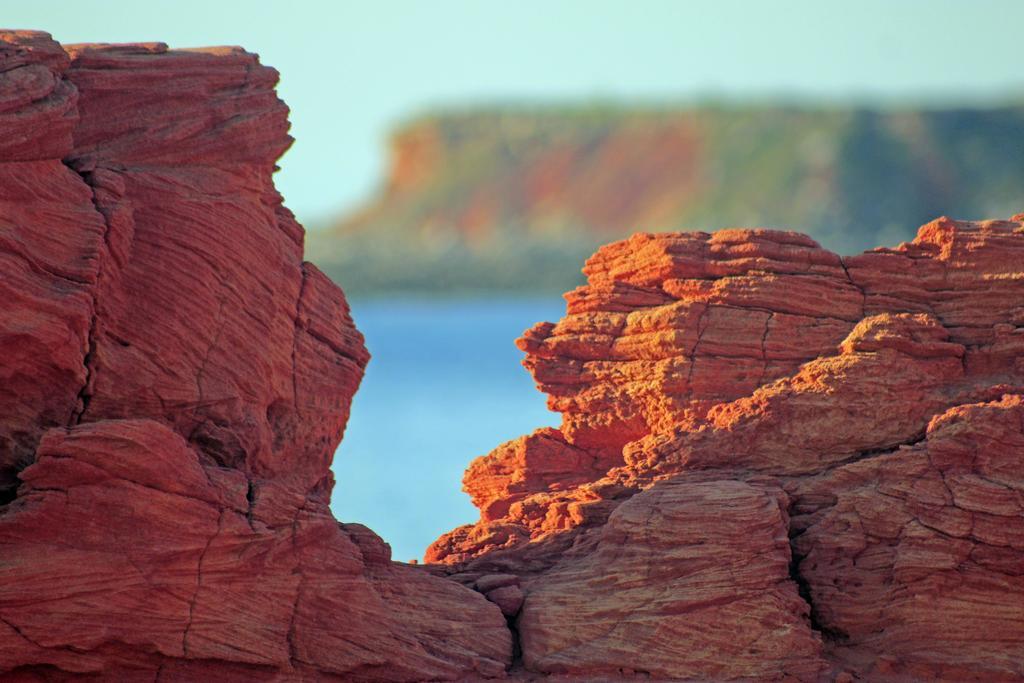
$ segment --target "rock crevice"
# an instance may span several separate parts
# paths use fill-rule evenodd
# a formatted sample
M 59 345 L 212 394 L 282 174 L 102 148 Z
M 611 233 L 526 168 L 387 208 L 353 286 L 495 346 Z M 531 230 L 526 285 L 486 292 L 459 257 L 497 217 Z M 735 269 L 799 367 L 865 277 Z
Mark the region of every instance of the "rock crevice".
M 109 242 L 110 228 L 109 218 L 102 210 L 96 195 L 96 190 L 91 181 L 91 173 L 77 171 L 73 165 L 65 162 L 65 166 L 77 174 L 88 188 L 91 196 L 91 200 L 97 214 L 101 217 L 104 226 L 100 244 L 100 250 L 96 265 L 95 280 L 92 284 L 92 309 L 87 336 L 87 348 L 83 361 L 85 372 L 85 381 L 76 398 L 68 423 L 70 427 L 81 423 L 88 408 L 93 389 L 94 375 L 98 369 L 96 365 L 97 337 L 97 323 L 100 317 L 99 310 L 99 294 L 102 280 L 104 276 L 104 263 L 109 258 L 110 246 Z

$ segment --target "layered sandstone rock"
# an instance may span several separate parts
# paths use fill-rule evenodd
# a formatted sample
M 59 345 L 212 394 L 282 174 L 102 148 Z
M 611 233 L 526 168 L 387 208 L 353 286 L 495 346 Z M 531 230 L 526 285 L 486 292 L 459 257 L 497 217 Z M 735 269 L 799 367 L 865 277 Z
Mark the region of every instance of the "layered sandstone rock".
M 464 484 L 482 518 L 437 540 L 423 569 L 391 562 L 388 546 L 367 528 L 331 518 L 329 465 L 368 357 L 340 290 L 302 258 L 302 232 L 272 186 L 273 163 L 288 146 L 286 109 L 273 93 L 277 74 L 235 47 L 173 52 L 161 44 L 60 47 L 43 33 L 0 32 L 0 353 L 0 674 L 6 680 L 294 680 L 407 681 L 499 678 L 573 680 L 1021 680 L 1024 674 L 1024 216 L 978 224 L 941 219 L 923 227 L 914 242 L 841 259 L 800 234 L 763 230 L 645 234 L 602 248 L 584 268 L 590 283 L 570 294 L 564 320 L 536 325 L 520 341 L 526 363 L 564 423 L 507 443 L 470 465 Z
M 786 495 L 778 488 L 760 488 L 740 481 L 689 481 L 679 478 L 639 494 L 618 507 L 598 532 L 569 550 L 542 577 L 527 583 L 526 598 L 518 621 L 525 668 L 539 672 L 608 675 L 636 672 L 658 678 L 718 680 L 761 679 L 786 675 L 811 681 L 829 668 L 821 656 L 822 642 L 807 621 L 809 609 L 789 575 L 790 552 L 787 534 Z
M 511 638 L 500 608 L 451 580 L 391 562 L 388 547 L 366 528 L 336 523 L 328 510 L 331 461 L 368 356 L 340 290 L 302 257 L 303 233 L 272 185 L 273 164 L 289 145 L 286 106 L 273 94 L 277 74 L 237 47 L 178 52 L 160 44 L 62 47 L 40 32 L 3 32 L 0 39 L 0 353 L 0 676 L 6 680 L 61 680 L 80 673 L 110 680 L 425 680 L 501 674 L 511 657 Z
M 482 513 L 479 522 L 444 535 L 428 551 L 426 559 L 446 563 L 452 576 L 475 587 L 492 575 L 516 576 L 525 599 L 515 621 L 522 655 L 516 670 L 590 678 L 774 679 L 817 680 L 854 675 L 871 679 L 1018 680 L 1024 676 L 1024 425 L 1024 223 L 1020 215 L 1009 221 L 958 222 L 943 218 L 922 227 L 914 242 L 841 259 L 800 234 L 761 230 L 636 235 L 601 249 L 585 266 L 589 284 L 567 295 L 568 312 L 559 323 L 539 323 L 518 340 L 530 369 L 563 425 L 506 444 L 470 465 L 463 483 Z
M 997 401 L 956 406 L 933 418 L 922 441 L 827 472 L 800 484 L 799 504 L 793 521 L 794 545 L 820 630 L 828 634 L 839 661 L 873 679 L 891 677 L 955 680 L 1020 680 L 1024 670 L 1024 469 L 1024 400 L 1019 393 Z

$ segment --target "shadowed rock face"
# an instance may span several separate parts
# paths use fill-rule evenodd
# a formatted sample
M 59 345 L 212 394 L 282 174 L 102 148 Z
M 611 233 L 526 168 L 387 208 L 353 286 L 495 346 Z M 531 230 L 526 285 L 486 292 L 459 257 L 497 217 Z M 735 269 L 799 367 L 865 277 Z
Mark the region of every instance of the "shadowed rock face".
M 470 465 L 463 484 L 481 511 L 480 522 L 446 533 L 427 550 L 427 561 L 447 563 L 452 577 L 477 587 L 492 574 L 514 575 L 525 599 L 515 619 L 523 670 L 588 678 L 635 676 L 712 680 L 778 678 L 816 681 L 845 673 L 874 679 L 1017 680 L 1024 676 L 1024 264 L 1024 215 L 1008 221 L 960 222 L 942 218 L 922 227 L 913 242 L 841 259 L 800 234 L 758 230 L 638 235 L 602 248 L 586 263 L 587 285 L 567 294 L 567 316 L 557 323 L 539 323 L 518 340 L 526 365 L 563 419 L 561 430 L 546 429 L 503 445 Z
M 283 205 L 271 179 L 276 159 L 289 147 L 287 109 L 274 93 L 277 74 L 237 47 L 174 52 L 159 44 L 62 47 L 40 32 L 2 32 L 0 39 L 0 502 L 0 676 L 6 680 L 64 679 L 77 673 L 112 680 L 425 680 L 501 674 L 511 658 L 511 637 L 499 607 L 455 582 L 391 561 L 389 548 L 365 527 L 336 523 L 329 511 L 331 457 L 342 435 L 350 403 L 369 357 L 340 290 L 302 257 L 303 231 Z
M 528 368 L 564 418 L 561 429 L 543 429 L 502 446 L 471 464 L 464 481 L 482 520 L 445 535 L 428 550 L 429 568 L 392 563 L 388 546 L 364 526 L 337 523 L 329 514 L 330 464 L 368 357 L 340 290 L 302 258 L 302 232 L 272 186 L 273 163 L 288 146 L 286 109 L 273 93 L 277 74 L 238 48 L 171 51 L 161 44 L 62 47 L 40 32 L 0 34 L 0 563 L 0 677 L 5 679 L 414 681 L 498 678 L 572 680 L 1020 680 L 1024 675 L 1024 221 L 930 222 L 912 243 L 841 259 L 801 234 L 758 230 L 640 235 L 602 248 L 584 268 L 590 283 L 569 294 L 566 318 L 532 327 L 519 342 Z

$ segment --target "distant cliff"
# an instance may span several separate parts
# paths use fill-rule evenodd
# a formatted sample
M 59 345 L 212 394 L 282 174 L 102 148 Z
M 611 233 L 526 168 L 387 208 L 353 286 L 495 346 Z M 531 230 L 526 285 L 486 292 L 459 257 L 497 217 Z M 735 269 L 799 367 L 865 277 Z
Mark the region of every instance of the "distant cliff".
M 756 225 L 802 230 L 833 250 L 848 253 L 913 237 L 915 227 L 935 215 L 1011 215 L 1024 201 L 1024 107 L 874 111 L 861 109 L 748 106 L 707 106 L 684 109 L 563 108 L 487 110 L 422 118 L 398 129 L 391 142 L 389 172 L 377 197 L 310 240 L 311 256 L 351 291 L 484 288 L 559 290 L 578 284 L 575 265 L 599 243 L 640 230 L 652 231 Z

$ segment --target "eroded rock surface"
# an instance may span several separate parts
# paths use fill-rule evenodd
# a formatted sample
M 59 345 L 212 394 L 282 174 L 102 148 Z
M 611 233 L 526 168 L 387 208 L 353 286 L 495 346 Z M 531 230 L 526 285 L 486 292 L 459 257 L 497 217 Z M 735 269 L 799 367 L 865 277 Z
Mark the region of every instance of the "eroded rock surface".
M 821 627 L 833 637 L 836 654 L 870 679 L 890 675 L 921 679 L 968 680 L 979 675 L 986 680 L 1020 680 L 1024 632 L 1024 398 L 1014 395 L 992 402 L 956 406 L 930 420 L 924 441 L 842 467 L 810 480 L 801 487 L 802 502 L 794 519 L 794 548 L 801 558 L 800 569 Z
M 79 674 L 109 680 L 278 680 L 415 681 L 503 674 L 513 645 L 501 608 L 458 583 L 390 560 L 390 549 L 369 530 L 335 521 L 327 508 L 333 482 L 328 469 L 368 356 L 340 290 L 302 257 L 303 233 L 272 185 L 273 164 L 289 145 L 287 109 L 274 92 L 278 74 L 241 49 L 168 50 L 163 44 L 62 47 L 41 32 L 1 32 L 0 43 L 0 417 L 0 676 L 5 680 L 62 680 Z
M 530 370 L 563 424 L 508 443 L 471 464 L 463 481 L 482 517 L 437 539 L 426 555 L 468 586 L 494 573 L 519 577 L 525 600 L 514 622 L 522 652 L 513 670 L 525 677 L 547 673 L 582 680 L 640 677 L 710 680 L 849 680 L 1021 680 L 1024 676 L 1024 398 L 1024 215 L 1007 221 L 957 222 L 944 217 L 922 227 L 913 242 L 841 259 L 800 234 L 763 230 L 644 234 L 602 248 L 585 266 L 589 284 L 569 294 L 566 318 L 530 328 L 518 342 Z
M 649 489 L 619 506 L 597 534 L 572 548 L 547 572 L 527 584 L 527 598 L 518 621 L 525 667 L 539 672 L 610 675 L 629 670 L 659 678 L 726 680 L 789 676 L 810 680 L 828 668 L 821 656 L 822 642 L 808 622 L 809 607 L 789 577 L 790 552 L 786 518 L 787 498 L 779 488 L 754 486 L 740 481 L 691 482 L 682 477 Z

